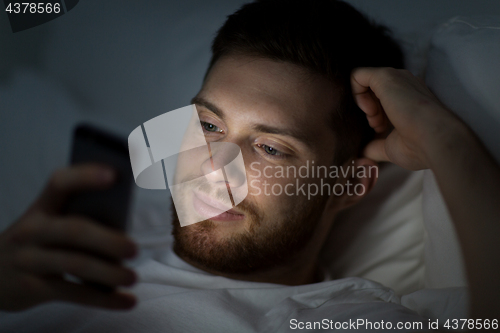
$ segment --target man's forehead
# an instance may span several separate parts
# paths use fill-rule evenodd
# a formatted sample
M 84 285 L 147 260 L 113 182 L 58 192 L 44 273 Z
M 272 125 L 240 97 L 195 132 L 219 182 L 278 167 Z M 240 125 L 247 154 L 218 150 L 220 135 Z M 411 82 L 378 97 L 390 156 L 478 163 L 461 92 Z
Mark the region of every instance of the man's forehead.
M 298 108 L 303 109 L 310 104 L 317 104 L 317 100 L 326 100 L 330 98 L 333 103 L 336 90 L 328 79 L 301 66 L 288 62 L 271 60 L 267 58 L 244 56 L 227 56 L 220 59 L 215 63 L 204 84 L 203 88 L 209 90 L 216 88 L 237 93 L 254 94 L 264 100 L 268 100 L 278 104 L 282 104 L 291 109 Z
M 271 122 L 288 120 L 292 126 L 315 126 L 317 131 L 326 121 L 331 119 L 331 112 L 336 108 L 339 99 L 338 92 L 333 83 L 321 76 L 291 63 L 274 61 L 270 59 L 240 56 L 222 58 L 213 67 L 198 96 L 226 110 L 237 110 L 241 108 L 266 111 L 256 115 L 264 117 Z

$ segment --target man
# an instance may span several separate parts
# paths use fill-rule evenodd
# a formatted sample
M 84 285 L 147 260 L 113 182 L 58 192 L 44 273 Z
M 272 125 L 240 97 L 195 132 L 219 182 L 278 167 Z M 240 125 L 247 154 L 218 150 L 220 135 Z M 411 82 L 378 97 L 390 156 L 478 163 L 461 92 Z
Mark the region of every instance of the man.
M 245 161 L 249 185 L 249 196 L 233 210 L 234 222 L 230 224 L 210 220 L 181 228 L 176 213 L 174 219 L 175 252 L 192 265 L 212 273 L 237 279 L 298 285 L 322 280 L 316 260 L 330 228 L 337 212 L 361 199 L 360 195 L 347 195 L 347 187 L 342 196 L 334 196 L 327 205 L 332 186 L 343 181 L 362 185 L 364 194 L 368 193 L 375 180 L 375 176 L 348 180 L 329 176 L 301 177 L 297 173 L 275 176 L 280 169 L 293 169 L 338 166 L 345 170 L 373 166 L 373 161 L 359 157 L 360 150 L 373 135 L 363 113 L 355 107 L 349 87 L 351 69 L 361 66 L 378 66 L 403 67 L 402 53 L 396 43 L 386 35 L 383 28 L 372 25 L 353 8 L 343 2 L 264 1 L 246 5 L 230 17 L 214 38 L 212 59 L 201 90 L 194 99 L 208 142 L 233 142 L 240 146 Z M 310 184 L 326 190 L 311 197 L 296 188 L 317 189 Z M 216 180 L 211 187 L 226 187 L 225 182 Z
M 411 170 L 431 168 L 434 172 L 457 228 L 464 249 L 471 287 L 472 317 L 498 318 L 498 308 L 493 301 L 499 295 L 486 288 L 498 280 L 498 257 L 492 258 L 487 268 L 480 259 L 484 254 L 499 253 L 496 239 L 498 207 L 481 198 L 498 198 L 500 175 L 498 167 L 473 134 L 442 105 L 422 83 L 407 72 L 384 67 L 402 68 L 401 51 L 382 28 L 372 25 L 349 5 L 336 1 L 260 1 L 245 6 L 229 18 L 214 40 L 213 57 L 202 88 L 194 100 L 208 142 L 232 142 L 240 147 L 245 161 L 249 183 L 249 196 L 225 215 L 181 228 L 174 213 L 174 253 L 166 254 L 163 264 L 151 263 L 142 272 L 143 281 L 160 285 L 155 290 L 142 283 L 136 289 L 142 300 L 133 316 L 102 316 L 77 308 L 89 329 L 101 327 L 129 330 L 147 328 L 145 318 L 156 323 L 148 328 L 190 331 L 194 327 L 204 327 L 209 331 L 220 329 L 214 318 L 223 315 L 222 323 L 227 322 L 243 331 L 278 331 L 288 328 L 280 324 L 292 314 L 307 318 L 309 312 L 346 319 L 361 313 L 370 319 L 382 318 L 392 321 L 422 321 L 420 317 L 396 303 L 385 289 L 365 280 L 328 281 L 316 260 L 337 212 L 358 202 L 374 185 L 375 177 L 369 176 L 307 177 L 298 179 L 297 186 L 326 183 L 331 186 L 363 185 L 364 192 L 321 193 L 311 197 L 301 192 L 295 195 L 266 195 L 266 188 L 284 188 L 296 180 L 291 177 L 264 176 L 280 167 L 299 168 L 305 165 L 349 167 L 367 171 L 378 161 L 390 161 Z M 0 310 L 24 310 L 47 301 L 59 300 L 112 309 L 128 309 L 136 304 L 135 296 L 122 292 L 107 293 L 61 279 L 64 272 L 92 281 L 112 286 L 132 285 L 136 280 L 134 272 L 116 263 L 135 254 L 135 246 L 128 238 L 79 217 L 60 217 L 59 213 L 68 194 L 79 190 L 109 186 L 112 182 L 113 172 L 101 166 L 81 166 L 61 170 L 54 174 L 46 189 L 25 215 L 0 236 L 1 257 Z M 68 318 L 75 318 L 75 309 L 38 307 L 44 316 L 59 311 L 65 316 L 53 317 L 70 326 Z M 469 176 L 473 169 L 472 161 L 484 167 L 473 183 Z M 483 217 L 479 226 L 470 224 L 479 214 Z M 95 258 L 96 254 L 111 258 L 113 263 Z M 380 136 L 366 145 L 373 137 L 370 127 Z M 214 181 L 215 185 L 225 187 L 227 182 Z M 33 317 L 37 311 L 31 310 L 26 314 Z M 156 313 L 159 306 L 166 312 Z

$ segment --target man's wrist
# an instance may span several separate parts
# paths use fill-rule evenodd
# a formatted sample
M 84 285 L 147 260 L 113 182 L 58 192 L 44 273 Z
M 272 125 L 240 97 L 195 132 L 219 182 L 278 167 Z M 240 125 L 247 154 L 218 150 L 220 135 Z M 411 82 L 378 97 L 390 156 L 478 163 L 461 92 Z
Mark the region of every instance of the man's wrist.
M 470 128 L 465 125 L 459 118 L 451 114 L 441 117 L 435 122 L 432 128 L 430 128 L 430 133 L 428 137 L 424 138 L 424 151 L 428 167 L 433 170 L 443 165 L 443 163 L 451 159 L 457 162 L 462 158 L 466 158 L 468 149 L 473 149 L 473 146 L 478 144 L 477 138 Z

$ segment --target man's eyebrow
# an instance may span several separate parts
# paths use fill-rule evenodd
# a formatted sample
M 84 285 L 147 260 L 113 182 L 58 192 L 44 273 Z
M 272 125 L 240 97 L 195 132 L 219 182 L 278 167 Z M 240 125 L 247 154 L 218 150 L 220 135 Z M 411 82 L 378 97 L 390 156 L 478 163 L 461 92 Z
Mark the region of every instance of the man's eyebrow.
M 288 136 L 292 137 L 306 144 L 309 148 L 313 148 L 314 143 L 309 136 L 302 132 L 296 130 L 284 128 L 275 127 L 264 124 L 256 124 L 252 126 L 253 130 L 258 132 Z M 213 104 L 201 97 L 196 96 L 191 100 L 191 104 L 196 104 L 202 106 L 206 108 L 215 114 L 223 120 L 224 120 L 224 112 L 219 108 Z
M 252 125 L 252 129 L 258 132 L 288 136 L 295 138 L 308 146 L 312 148 L 314 144 L 309 136 L 302 132 L 290 129 L 274 127 L 268 125 L 260 124 Z
M 224 121 L 224 112 L 216 106 L 203 98 L 198 96 L 196 96 L 191 100 L 191 104 L 195 104 L 200 105 L 204 107 L 209 110 L 215 114 Z

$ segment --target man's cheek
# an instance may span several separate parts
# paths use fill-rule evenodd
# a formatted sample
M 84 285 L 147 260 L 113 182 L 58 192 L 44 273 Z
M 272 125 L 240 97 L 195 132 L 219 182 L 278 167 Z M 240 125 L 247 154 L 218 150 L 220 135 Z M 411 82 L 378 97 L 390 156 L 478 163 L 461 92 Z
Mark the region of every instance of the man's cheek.
M 249 189 L 249 195 L 254 196 L 260 196 L 263 192 L 261 188 L 261 184 L 259 179 L 253 178 L 251 180 L 250 178 Z
M 262 172 L 260 177 L 255 177 L 249 178 L 249 195 L 254 197 L 265 198 L 261 200 L 271 200 L 275 197 L 292 197 L 297 195 L 295 189 L 297 185 L 297 180 L 295 179 L 284 178 L 270 176 L 270 174 Z
M 275 179 L 263 177 L 249 179 L 249 194 L 247 200 L 251 200 L 256 207 L 268 217 L 284 215 L 291 211 L 297 204 L 297 200 L 304 200 L 296 196 L 294 188 L 293 180 L 284 179 L 279 181 Z

